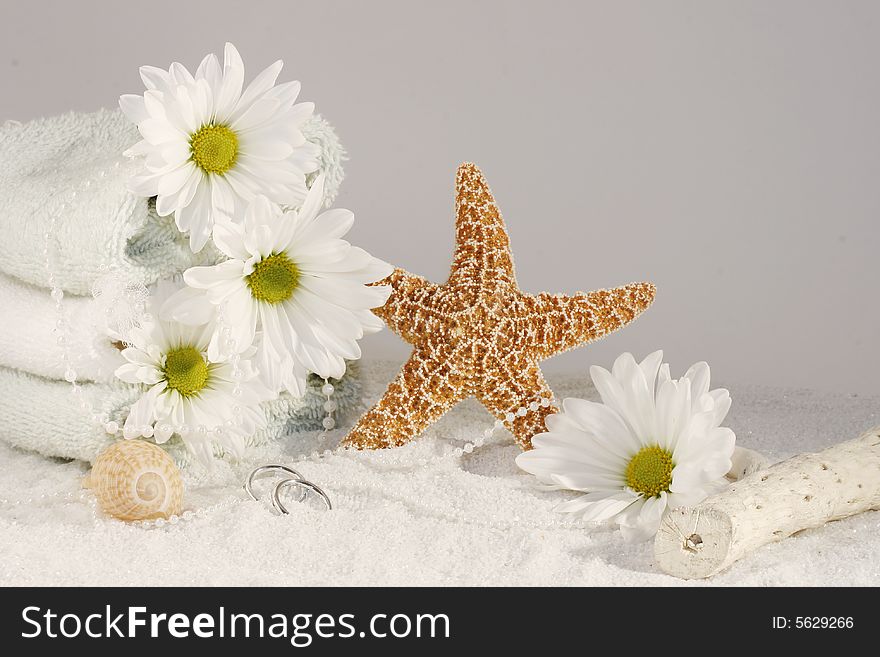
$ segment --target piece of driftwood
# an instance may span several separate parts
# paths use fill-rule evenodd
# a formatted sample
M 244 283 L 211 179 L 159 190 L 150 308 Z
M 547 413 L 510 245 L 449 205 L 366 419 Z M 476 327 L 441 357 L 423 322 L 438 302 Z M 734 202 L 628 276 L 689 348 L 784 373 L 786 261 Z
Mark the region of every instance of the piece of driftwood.
M 835 445 L 817 453 L 802 454 L 750 474 L 692 508 L 675 509 L 666 514 L 655 540 L 655 558 L 660 568 L 668 574 L 687 579 L 708 577 L 726 568 L 748 553 L 768 543 L 783 539 L 800 531 L 880 507 L 880 428 L 876 428 L 855 439 Z
M 761 454 L 751 449 L 736 446 L 731 461 L 732 465 L 725 478 L 732 482 L 737 481 L 761 469 L 767 467 L 768 463 L 767 459 Z

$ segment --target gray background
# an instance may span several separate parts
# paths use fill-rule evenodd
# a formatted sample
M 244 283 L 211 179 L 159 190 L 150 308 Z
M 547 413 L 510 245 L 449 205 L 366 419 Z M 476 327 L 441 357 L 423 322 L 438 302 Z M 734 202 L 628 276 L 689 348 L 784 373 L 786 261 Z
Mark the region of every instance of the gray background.
M 385 259 L 440 282 L 447 274 L 452 244 L 453 174 L 459 161 L 475 160 L 487 174 L 508 225 L 524 290 L 575 291 L 649 279 L 660 287 L 654 307 L 632 326 L 602 342 L 549 361 L 547 369 L 582 370 L 594 362 L 608 366 L 619 352 L 664 349 L 676 372 L 698 359 L 708 359 L 718 380 L 872 393 L 878 390 L 880 313 L 875 299 L 880 189 L 880 2 L 473 2 L 230 2 L 53 2 L 3 2 L 0 24 L 0 121 L 115 105 L 118 94 L 143 90 L 136 69 L 146 63 L 165 67 L 176 59 L 193 68 L 207 51 L 221 52 L 225 39 L 237 44 L 252 75 L 279 56 L 287 62 L 281 80 L 301 79 L 303 96 L 336 125 L 351 157 L 340 203 L 358 216 L 351 240 Z M 365 356 L 403 358 L 409 349 L 388 331 L 365 341 Z

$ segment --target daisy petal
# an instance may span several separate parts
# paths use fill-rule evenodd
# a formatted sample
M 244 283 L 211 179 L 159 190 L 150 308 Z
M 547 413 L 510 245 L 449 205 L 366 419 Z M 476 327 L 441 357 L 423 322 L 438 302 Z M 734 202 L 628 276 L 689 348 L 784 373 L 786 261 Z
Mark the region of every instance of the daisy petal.
M 137 124 L 149 118 L 144 102 L 143 96 L 129 94 L 120 96 L 119 103 L 120 108 L 130 121 Z
M 710 379 L 710 371 L 708 363 L 704 362 L 698 362 L 689 368 L 684 377 L 691 380 L 692 399 L 695 401 L 698 400 L 709 391 Z
M 611 491 L 603 491 L 589 493 L 555 506 L 554 511 L 561 513 L 577 513 L 585 511 L 591 514 L 590 521 L 597 521 L 606 520 L 617 513 L 635 500 L 633 496 L 623 493 Z M 608 513 L 607 501 L 622 503 L 618 510 Z
M 159 183 L 158 190 L 160 196 L 166 196 L 171 195 L 180 190 L 194 172 L 196 168 L 192 165 L 183 164 L 176 169 L 164 175 Z M 167 211 L 164 215 L 160 213 L 160 216 L 166 216 L 171 213 Z
M 263 125 L 276 114 L 281 104 L 276 99 L 264 97 L 256 101 L 244 110 L 235 120 L 230 122 L 230 127 L 237 132 L 247 133 L 246 131 L 255 129 Z
M 714 425 L 718 426 L 723 422 L 731 406 L 732 401 L 728 390 L 724 389 L 716 389 L 708 393 L 713 400 Z
M 640 442 L 632 433 L 618 413 L 606 405 L 575 398 L 568 398 L 563 401 L 563 409 L 585 431 L 593 436 L 609 450 L 623 457 L 630 457 L 640 450 L 642 446 Z
M 229 260 L 214 266 L 203 266 L 190 268 L 184 274 L 184 279 L 189 286 L 202 289 L 208 289 L 215 286 L 219 283 L 232 280 L 239 280 L 242 276 L 242 262 L 235 260 Z
M 167 71 L 151 66 L 142 66 L 139 70 L 141 78 L 147 89 L 156 89 L 161 91 L 169 88 L 171 83 L 170 75 Z
M 277 60 L 256 76 L 243 92 L 235 110 L 231 116 L 229 121 L 234 121 L 242 110 L 250 105 L 258 98 L 270 90 L 274 86 L 278 76 L 283 68 L 283 60 Z
M 215 95 L 215 114 L 217 122 L 223 124 L 227 123 L 241 95 L 244 76 L 244 65 L 240 55 L 234 45 L 226 43 L 224 51 L 224 59 L 222 77 L 219 88 Z
M 213 234 L 213 239 L 217 247 L 227 256 L 234 259 L 245 260 L 249 259 L 251 254 L 245 247 L 244 239 L 245 239 L 243 228 L 239 225 L 225 219 L 221 219 L 214 223 Z
M 278 141 L 252 140 L 242 139 L 241 154 L 263 160 L 274 161 L 284 160 L 293 153 L 293 148 L 290 144 Z
M 123 434 L 125 438 L 130 439 L 143 435 L 143 429 L 147 426 L 152 426 L 154 419 L 154 411 L 156 399 L 165 389 L 165 383 L 163 382 L 155 385 L 138 399 L 130 408 L 128 417 L 126 419 L 123 430 Z
M 661 519 L 666 507 L 665 493 L 661 498 L 650 498 L 644 502 L 639 511 L 638 516 L 634 518 L 634 514 L 628 514 L 625 525 L 622 521 L 620 526 L 621 532 L 625 540 L 630 543 L 641 542 L 648 540 L 654 536 L 659 529 Z M 637 505 L 633 505 L 626 510 L 628 511 Z
M 638 364 L 642 371 L 647 382 L 650 393 L 652 397 L 655 393 L 656 382 L 663 357 L 663 351 L 659 350 L 650 354 Z
M 174 127 L 168 121 L 153 118 L 149 118 L 138 124 L 138 130 L 147 142 L 154 145 L 159 145 L 174 141 L 187 141 L 186 135 Z
M 198 68 L 195 75 L 196 79 L 203 79 L 206 81 L 213 93 L 217 93 L 221 81 L 222 73 L 218 59 L 215 54 L 211 53 L 203 59 Z
M 166 321 L 175 321 L 194 326 L 208 325 L 215 319 L 216 307 L 208 301 L 207 295 L 203 291 L 190 287 L 184 287 L 166 299 L 159 310 L 160 318 Z
M 296 100 L 301 90 L 301 85 L 299 81 L 292 81 L 277 85 L 270 90 L 266 92 L 267 96 L 274 98 L 279 101 L 284 108 L 290 108 Z

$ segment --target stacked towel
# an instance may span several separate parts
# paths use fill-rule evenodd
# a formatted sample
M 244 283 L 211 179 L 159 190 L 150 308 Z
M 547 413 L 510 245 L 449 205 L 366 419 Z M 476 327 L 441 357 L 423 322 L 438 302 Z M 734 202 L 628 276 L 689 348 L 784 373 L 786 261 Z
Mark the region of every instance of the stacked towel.
M 210 248 L 195 256 L 190 251 L 187 238 L 176 230 L 172 217 L 158 218 L 147 199 L 134 197 L 126 189 L 127 180 L 140 165 L 124 159 L 121 154 L 139 140 L 138 132 L 119 111 L 102 110 L 91 114 L 71 113 L 18 125 L 6 124 L 0 134 L 0 271 L 40 287 L 50 287 L 43 251 L 49 232 L 54 277 L 66 292 L 89 296 L 92 284 L 109 269 L 126 276 L 129 280 L 148 285 L 198 264 L 212 264 L 217 252 Z M 321 146 L 320 171 L 326 172 L 325 205 L 333 201 L 341 183 L 343 151 L 331 127 L 319 116 L 314 116 L 303 127 L 304 136 Z M 49 231 L 53 215 L 58 219 L 54 229 Z
M 23 283 L 0 273 L 0 306 L 3 310 L 3 319 L 0 328 L 0 365 L 51 379 L 63 379 L 65 372 L 62 346 L 57 342 L 56 325 L 59 316 L 54 303 L 47 290 Z M 67 349 L 72 359 L 72 365 L 80 380 L 105 382 L 112 381 L 114 369 L 125 362 L 103 329 L 103 312 L 99 312 L 94 298 L 68 295 L 62 301 L 71 339 Z
M 66 368 L 55 327 L 59 317 L 49 291 L 50 273 L 44 252 L 48 235 L 52 276 L 66 293 L 62 302 L 69 329 L 64 329 L 74 370 L 92 407 L 122 424 L 131 403 L 142 393 L 141 387 L 120 383 L 112 373 L 122 361 L 118 348 L 105 334 L 104 308 L 90 293 L 109 273 L 139 286 L 174 277 L 191 266 L 216 262 L 217 252 L 209 245 L 199 254 L 191 254 L 186 236 L 177 231 L 172 217 L 158 218 L 152 201 L 132 196 L 125 183 L 137 165 L 124 159 L 120 154 L 139 139 L 136 130 L 119 111 L 102 110 L 91 114 L 72 113 L 22 124 L 9 122 L 0 127 L 0 307 L 3 311 L 0 332 L 0 440 L 50 456 L 91 460 L 113 439 L 87 417 L 64 378 Z M 322 380 L 311 376 L 307 395 L 297 400 L 286 394 L 264 405 L 268 425 L 251 439 L 254 444 L 283 437 L 296 432 L 320 429 L 323 412 Z M 321 146 L 320 171 L 326 175 L 325 204 L 332 202 L 342 181 L 344 153 L 332 128 L 317 115 L 302 128 L 307 139 Z M 357 408 L 361 389 L 353 369 L 334 385 L 339 415 Z M 172 442 L 169 449 L 180 462 L 188 460 L 182 446 Z
M 48 379 L 5 367 L 0 368 L 0 439 L 14 446 L 38 452 L 47 456 L 91 461 L 114 439 L 89 420 L 66 381 Z M 295 399 L 285 392 L 276 400 L 263 404 L 267 420 L 266 426 L 250 438 L 249 444 L 256 445 L 284 438 L 296 433 L 319 430 L 324 413 L 322 406 L 325 398 L 321 392 L 324 379 L 311 375 L 305 397 Z M 94 409 L 107 414 L 108 418 L 123 423 L 129 407 L 142 392 L 138 387 L 118 382 L 104 383 L 87 383 L 83 385 L 83 395 Z M 349 370 L 341 381 L 330 380 L 335 389 L 333 397 L 342 413 L 351 412 L 360 406 L 361 391 L 356 364 L 349 364 Z M 191 457 L 176 438 L 165 445 L 179 464 L 186 465 Z
M 138 164 L 123 160 L 121 153 L 137 141 L 137 132 L 119 111 L 101 111 L 91 114 L 70 113 L 62 116 L 37 120 L 4 130 L 0 142 L 0 270 L 36 286 L 49 287 L 49 281 L 43 251 L 52 216 L 57 215 L 57 223 L 50 237 L 54 275 L 64 291 L 87 296 L 92 285 L 110 266 L 139 283 L 150 284 L 164 276 L 185 269 L 195 262 L 183 236 L 173 229 L 173 220 L 158 221 L 150 212 L 147 199 L 136 198 L 127 191 L 126 181 Z M 210 259 L 213 255 L 209 250 L 201 258 Z M 88 188 L 82 188 L 85 181 L 92 181 Z

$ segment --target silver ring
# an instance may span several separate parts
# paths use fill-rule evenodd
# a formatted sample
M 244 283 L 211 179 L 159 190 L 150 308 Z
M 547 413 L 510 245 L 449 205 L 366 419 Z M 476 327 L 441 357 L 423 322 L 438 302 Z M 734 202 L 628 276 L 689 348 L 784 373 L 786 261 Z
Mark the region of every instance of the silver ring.
M 329 498 L 323 490 L 315 484 L 309 481 L 301 479 L 291 479 L 280 480 L 275 486 L 272 493 L 272 498 L 273 506 L 281 513 L 285 515 L 289 514 L 288 510 L 281 501 L 280 497 L 280 493 L 282 489 L 291 485 L 295 485 L 303 489 L 303 494 L 300 501 L 304 498 L 306 489 L 312 491 L 321 497 L 328 510 L 332 510 L 332 504 Z
M 252 485 L 255 479 L 261 475 L 271 472 L 283 472 L 292 475 L 293 480 L 305 481 L 305 478 L 296 470 L 287 466 L 276 464 L 270 464 L 257 467 L 249 474 L 244 484 L 244 488 L 250 497 L 257 502 L 259 498 L 253 493 Z M 301 502 L 305 499 L 306 491 L 301 488 L 301 495 L 299 501 Z

